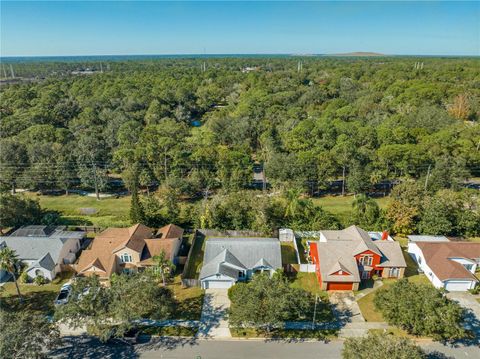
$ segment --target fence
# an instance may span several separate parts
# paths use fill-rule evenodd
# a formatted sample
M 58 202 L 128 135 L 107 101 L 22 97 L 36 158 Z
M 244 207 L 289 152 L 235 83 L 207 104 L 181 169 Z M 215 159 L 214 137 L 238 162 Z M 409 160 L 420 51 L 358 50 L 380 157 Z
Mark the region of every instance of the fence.
M 198 232 L 202 234 L 206 237 L 264 237 L 262 233 L 254 231 L 246 230 L 224 230 L 224 231 L 208 229 L 197 229 L 197 233 Z
M 299 266 L 299 270 L 300 272 L 313 273 L 316 271 L 316 268 L 314 264 L 300 264 Z
M 181 279 L 183 287 L 199 287 L 200 285 L 200 281 L 197 279 L 183 279 L 183 278 Z

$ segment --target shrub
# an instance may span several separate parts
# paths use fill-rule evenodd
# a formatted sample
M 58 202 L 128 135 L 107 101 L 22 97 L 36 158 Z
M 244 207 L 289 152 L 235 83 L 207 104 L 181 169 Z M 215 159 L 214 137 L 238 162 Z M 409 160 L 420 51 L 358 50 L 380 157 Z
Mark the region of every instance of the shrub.
M 463 338 L 467 335 L 461 324 L 464 317 L 464 311 L 460 305 L 450 300 L 439 290 L 429 285 L 422 285 L 410 283 L 406 278 L 398 281 L 389 288 L 377 291 L 374 300 L 375 307 L 381 312 L 388 323 L 402 328 L 411 334 L 419 336 L 430 336 L 437 340 L 453 340 Z
M 19 281 L 24 284 L 29 283 L 30 280 L 28 275 L 27 271 L 23 271 L 20 275 L 19 277 Z
M 43 285 L 48 283 L 48 279 L 42 276 L 36 276 L 34 279 L 34 283 L 37 285 Z

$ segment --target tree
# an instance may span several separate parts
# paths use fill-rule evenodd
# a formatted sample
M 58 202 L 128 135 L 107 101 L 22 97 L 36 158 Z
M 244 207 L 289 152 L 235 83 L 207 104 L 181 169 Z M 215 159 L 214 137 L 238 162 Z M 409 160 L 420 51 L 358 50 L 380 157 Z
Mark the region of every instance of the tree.
M 154 264 L 153 271 L 155 274 L 159 274 L 161 277 L 164 288 L 166 285 L 166 275 L 170 276 L 171 274 L 175 269 L 175 265 L 166 257 L 166 253 L 162 250 L 161 254 L 152 257 Z
M 40 222 L 44 214 L 38 202 L 20 195 L 13 195 L 5 193 L 4 194 L 0 193 L 0 229 L 7 227 L 17 227 L 22 225 L 37 224 Z
M 354 223 L 366 228 L 372 229 L 383 229 L 379 227 L 383 226 L 383 215 L 376 201 L 364 194 L 358 194 L 352 203 L 352 220 Z
M 12 274 L 16 288 L 17 294 L 21 302 L 23 300 L 20 291 L 17 281 L 17 277 L 16 275 L 17 269 L 20 263 L 16 254 L 11 248 L 7 247 L 0 249 L 0 269 Z
M 311 294 L 301 289 L 290 287 L 287 281 L 283 278 L 281 274 L 275 273 L 272 278 L 266 273 L 254 275 L 253 279 L 248 283 L 238 283 L 228 291 L 231 300 L 231 304 L 229 320 L 233 326 L 242 327 L 254 327 L 259 330 L 269 333 L 273 329 L 281 327 L 285 321 L 292 319 L 295 320 L 300 320 L 305 317 L 306 313 L 310 313 L 311 306 L 313 302 Z
M 22 177 L 24 172 L 28 169 L 28 155 L 25 146 L 16 139 L 7 138 L 0 141 L 0 181 L 10 185 L 12 194 L 15 194 L 17 184 Z
M 381 359 L 421 359 L 425 358 L 425 354 L 423 350 L 412 341 L 406 338 L 399 338 L 392 335 L 386 335 L 370 333 L 366 337 L 354 338 L 346 338 L 342 352 L 342 359 L 368 359 L 372 358 Z
M 301 189 L 295 188 L 290 188 L 285 192 L 284 197 L 286 201 L 285 212 L 284 216 L 287 218 L 292 218 L 296 216 L 297 216 L 301 206 L 301 201 L 300 197 L 301 193 Z
M 467 120 L 470 113 L 470 109 L 469 102 L 468 98 L 466 94 L 460 94 L 455 97 L 454 102 L 447 107 L 449 114 L 453 117 L 460 120 Z
M 143 223 L 145 215 L 143 209 L 142 203 L 140 201 L 138 196 L 137 189 L 135 189 L 132 193 L 131 197 L 130 216 L 130 220 L 133 224 L 138 223 Z
M 8 312 L 4 310 L 0 310 L 0 357 L 7 359 L 34 358 L 36 359 L 49 357 L 45 349 L 53 349 L 59 342 L 59 331 L 55 324 L 49 321 L 45 316 L 34 313 L 29 310 L 23 309 L 21 311 L 15 312 Z
M 438 235 L 449 235 L 454 234 L 455 224 L 454 214 L 451 210 L 452 208 L 440 198 L 436 197 L 432 197 L 434 198 L 428 199 L 421 216 L 421 219 L 418 225 L 419 232 L 423 234 Z
M 172 295 L 169 289 L 158 286 L 154 278 L 144 271 L 143 273 L 126 275 L 113 275 L 110 280 L 110 287 L 103 286 L 96 276 L 80 278 L 73 283 L 70 299 L 67 304 L 57 308 L 55 315 L 56 319 L 74 328 L 86 326 L 91 334 L 97 336 L 103 341 L 108 340 L 111 336 L 120 337 L 133 326 L 133 321 L 147 317 L 158 319 L 166 319 L 171 312 L 173 307 Z
M 405 330 L 410 334 L 421 336 L 430 336 L 437 340 L 455 340 L 465 337 L 465 331 L 462 327 L 462 323 L 464 316 L 464 311 L 459 304 L 450 300 L 440 291 L 430 285 L 426 285 L 410 283 L 407 279 L 401 279 L 388 288 L 377 291 L 374 300 L 374 305 L 382 314 L 385 319 L 389 324 L 398 326 Z

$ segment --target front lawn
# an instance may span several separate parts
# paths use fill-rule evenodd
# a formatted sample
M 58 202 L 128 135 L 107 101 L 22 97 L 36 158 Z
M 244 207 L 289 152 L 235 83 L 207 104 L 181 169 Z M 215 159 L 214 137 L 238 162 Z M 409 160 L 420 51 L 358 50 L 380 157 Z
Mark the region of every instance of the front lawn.
M 193 287 L 183 288 L 181 282 L 180 276 L 176 276 L 173 283 L 169 284 L 168 287 L 172 292 L 177 304 L 174 312 L 173 319 L 199 320 L 201 315 L 204 295 L 204 290 L 199 287 Z
M 282 263 L 285 264 L 297 264 L 297 259 L 295 250 L 294 246 L 292 242 L 282 242 L 281 245 L 281 249 Z
M 61 286 L 71 279 L 72 273 L 64 272 L 58 275 L 53 281 L 45 285 L 27 284 L 19 283 L 20 291 L 23 298 L 23 302 L 22 304 L 18 298 L 14 282 L 9 282 L 5 283 L 0 292 L 0 307 L 15 311 L 27 309 L 47 314 L 53 314 L 54 310 L 54 301 L 60 290 Z
M 328 295 L 327 292 L 320 289 L 320 285 L 317 278 L 315 273 L 309 273 L 299 272 L 294 276 L 290 277 L 291 287 L 295 288 L 299 288 L 307 291 L 324 299 L 328 299 Z

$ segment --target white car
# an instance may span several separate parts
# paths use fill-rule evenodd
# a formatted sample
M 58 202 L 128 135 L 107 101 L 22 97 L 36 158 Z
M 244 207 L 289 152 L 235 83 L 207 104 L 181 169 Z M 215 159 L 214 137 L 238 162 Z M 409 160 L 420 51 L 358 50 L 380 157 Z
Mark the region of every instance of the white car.
M 54 302 L 55 305 L 62 305 L 67 303 L 69 299 L 72 289 L 72 287 L 70 283 L 67 283 L 62 286 L 58 295 Z

